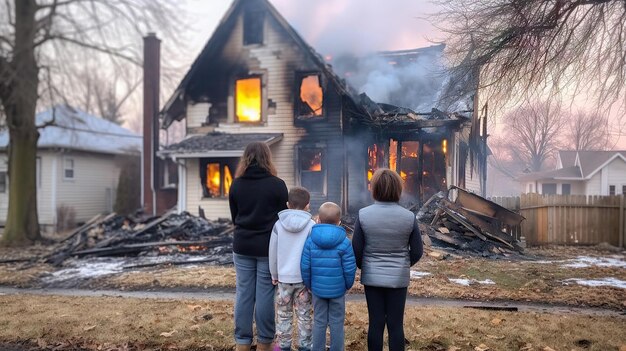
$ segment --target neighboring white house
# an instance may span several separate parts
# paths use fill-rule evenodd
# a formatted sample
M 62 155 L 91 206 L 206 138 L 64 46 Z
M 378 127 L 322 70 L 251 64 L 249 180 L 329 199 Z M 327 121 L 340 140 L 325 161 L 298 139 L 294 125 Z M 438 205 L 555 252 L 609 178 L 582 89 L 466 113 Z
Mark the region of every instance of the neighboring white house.
M 120 170 L 119 157 L 123 155 L 134 155 L 139 158 L 142 138 L 131 131 L 104 119 L 86 113 L 66 105 L 60 105 L 36 115 L 37 126 L 53 123 L 40 130 L 37 155 L 37 190 L 38 212 L 40 224 L 46 229 L 53 228 L 57 222 L 57 209 L 63 206 L 74 210 L 77 223 L 86 221 L 98 214 L 112 211 L 115 200 L 116 191 Z M 0 225 L 5 225 L 8 210 L 9 188 L 7 147 L 9 138 L 7 129 L 0 132 Z
M 576 151 L 564 150 L 558 152 L 557 169 L 553 170 L 526 174 L 518 178 L 522 186 L 522 193 L 529 193 L 575 195 L 613 195 L 626 194 L 626 150 L 616 151 Z

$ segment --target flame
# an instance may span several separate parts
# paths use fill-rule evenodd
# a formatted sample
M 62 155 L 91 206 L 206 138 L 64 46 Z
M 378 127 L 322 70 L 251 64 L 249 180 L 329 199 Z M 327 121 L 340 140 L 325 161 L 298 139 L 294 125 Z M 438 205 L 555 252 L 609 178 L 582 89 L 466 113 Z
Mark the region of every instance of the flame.
M 390 141 L 389 154 L 389 168 L 392 170 L 397 171 L 397 148 L 398 142 L 395 140 L 391 139 Z
M 239 122 L 257 122 L 261 121 L 261 79 L 257 77 L 255 78 L 249 78 L 238 80 L 236 82 L 236 114 Z
M 314 156 L 311 158 L 308 170 L 309 171 L 319 172 L 322 171 L 322 156 L 321 152 L 318 152 L 312 155 Z
M 403 170 L 402 172 L 401 170 L 400 175 L 403 180 L 406 180 L 407 178 L 407 172 L 406 174 Z
M 442 148 L 444 155 L 447 154 L 447 140 L 445 139 L 443 139 L 442 144 Z
M 232 184 L 233 178 L 230 169 L 228 165 L 225 165 L 224 168 L 224 194 L 227 195 L 229 194 L 229 190 Z
M 309 116 L 322 116 L 323 96 L 323 92 L 320 84 L 318 75 L 311 75 L 302 79 L 300 87 L 300 98 L 302 102 L 306 104 L 310 107 L 311 113 L 307 114 Z
M 220 167 L 219 163 L 211 163 L 207 165 L 207 176 L 206 185 L 209 191 L 209 195 L 212 197 L 216 197 L 220 196 Z

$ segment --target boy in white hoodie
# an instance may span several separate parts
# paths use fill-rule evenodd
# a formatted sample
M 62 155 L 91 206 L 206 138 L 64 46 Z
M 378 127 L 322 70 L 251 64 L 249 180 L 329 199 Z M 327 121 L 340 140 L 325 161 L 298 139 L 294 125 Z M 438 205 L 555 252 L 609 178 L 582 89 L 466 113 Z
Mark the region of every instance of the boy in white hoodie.
M 281 350 L 291 350 L 292 340 L 292 325 L 294 308 L 297 316 L 298 332 L 299 339 L 298 350 L 310 350 L 312 341 L 312 299 L 310 291 L 304 286 L 300 268 L 300 263 L 303 247 L 315 222 L 311 218 L 309 211 L 310 193 L 303 187 L 294 187 L 289 192 L 287 205 L 289 209 L 278 212 L 279 219 L 273 227 L 269 247 L 269 263 L 273 284 L 278 286 L 276 297 L 276 333 L 279 345 Z

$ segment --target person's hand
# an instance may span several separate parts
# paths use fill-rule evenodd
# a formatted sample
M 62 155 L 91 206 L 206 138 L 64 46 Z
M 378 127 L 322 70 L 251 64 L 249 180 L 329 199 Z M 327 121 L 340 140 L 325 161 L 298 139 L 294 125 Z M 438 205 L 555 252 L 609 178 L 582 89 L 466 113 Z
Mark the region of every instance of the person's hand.
M 274 279 L 272 279 L 272 284 L 276 286 L 278 284 L 278 280 Z

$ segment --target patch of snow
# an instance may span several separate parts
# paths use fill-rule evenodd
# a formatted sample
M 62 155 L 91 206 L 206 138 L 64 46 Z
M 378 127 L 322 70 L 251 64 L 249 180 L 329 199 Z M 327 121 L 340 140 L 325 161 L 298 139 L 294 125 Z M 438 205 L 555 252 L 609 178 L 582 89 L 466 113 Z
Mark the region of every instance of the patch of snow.
M 474 284 L 489 285 L 495 285 L 494 281 L 490 279 L 480 280 L 471 279 L 457 278 L 448 278 L 449 281 L 457 284 L 465 286 L 469 286 Z
M 593 287 L 606 286 L 619 288 L 626 289 L 626 281 L 625 281 L 611 277 L 605 277 L 607 278 L 591 279 L 586 279 L 572 278 L 564 280 L 564 284 L 568 285 L 570 281 L 580 285 Z
M 598 267 L 611 267 L 626 268 L 626 261 L 624 261 L 622 257 L 618 256 L 606 257 L 596 257 L 580 256 L 576 258 L 566 262 L 571 262 L 563 265 L 561 267 L 574 268 L 583 268 L 595 266 Z
M 431 273 L 425 272 L 415 271 L 411 271 L 410 274 L 410 278 L 413 279 L 420 279 L 426 276 L 431 275 Z
M 121 273 L 126 262 L 122 260 L 116 260 L 114 261 L 106 259 L 108 260 L 96 260 L 85 262 L 72 262 L 69 267 L 54 272 L 49 276 L 42 279 L 46 282 L 59 282 L 76 279 L 81 279 L 98 277 L 117 273 Z
M 448 278 L 449 281 L 457 284 L 465 286 L 469 286 L 471 282 L 471 280 L 469 279 L 457 278 Z

